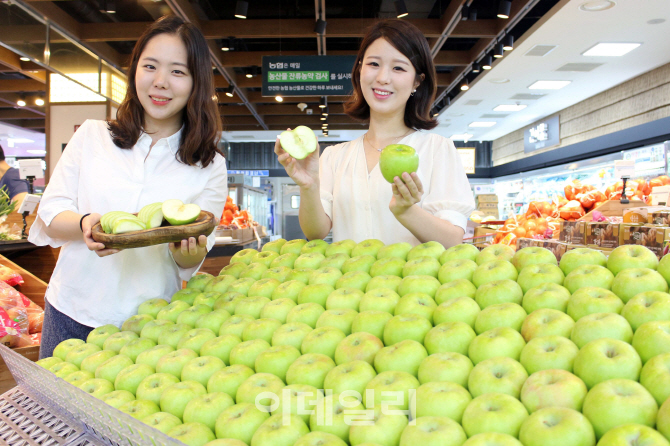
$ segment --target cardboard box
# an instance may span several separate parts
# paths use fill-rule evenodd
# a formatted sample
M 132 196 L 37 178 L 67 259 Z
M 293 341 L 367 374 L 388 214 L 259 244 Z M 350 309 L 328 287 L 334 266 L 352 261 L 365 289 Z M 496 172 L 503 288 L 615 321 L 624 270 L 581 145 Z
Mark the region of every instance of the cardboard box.
M 559 262 L 562 257 L 567 251 L 568 244 L 554 239 L 548 239 L 546 240 L 536 240 L 537 246 L 550 250 L 556 257 Z
M 663 249 L 666 241 L 670 240 L 670 227 L 651 225 L 646 225 L 642 226 L 638 225 L 631 225 L 623 224 L 622 244 L 634 244 L 641 245 L 646 247 L 656 254 L 659 259 L 663 256 Z
M 670 185 L 664 185 L 662 186 L 658 186 L 653 188 L 650 196 L 652 205 L 664 205 L 662 206 L 668 205 L 668 197 L 670 193 Z
M 492 216 L 497 219 L 499 218 L 499 215 L 497 207 L 496 209 L 486 209 L 478 210 L 485 216 Z
M 498 204 L 497 202 L 495 203 L 480 203 L 477 205 L 477 209 L 479 210 L 492 209 L 498 209 Z
M 536 239 L 526 238 L 518 238 L 517 241 L 516 245 L 516 249 L 519 250 L 528 247 L 532 247 L 537 246 L 537 241 Z
M 477 195 L 476 198 L 477 203 L 498 203 L 498 196 L 494 194 L 483 194 L 481 195 Z
M 635 199 L 631 199 L 629 203 L 623 204 L 618 200 L 609 200 L 605 202 L 579 219 L 579 221 L 593 221 L 593 212 L 597 211 L 606 216 L 622 216 L 625 209 L 644 207 L 646 203 L 640 200 Z
M 586 231 L 585 244 L 589 247 L 598 249 L 602 248 L 607 249 L 612 249 L 618 247 L 620 243 L 620 225 L 608 222 L 586 222 Z
M 651 212 L 648 216 L 648 223 L 657 225 L 670 226 L 670 210 L 663 211 L 659 211 Z
M 623 223 L 648 223 L 648 208 L 644 207 L 639 207 L 637 208 L 632 208 L 624 210 L 623 215 Z
M 572 244 L 585 244 L 585 236 L 586 222 L 582 221 L 561 221 L 560 224 L 558 240 L 565 243 Z

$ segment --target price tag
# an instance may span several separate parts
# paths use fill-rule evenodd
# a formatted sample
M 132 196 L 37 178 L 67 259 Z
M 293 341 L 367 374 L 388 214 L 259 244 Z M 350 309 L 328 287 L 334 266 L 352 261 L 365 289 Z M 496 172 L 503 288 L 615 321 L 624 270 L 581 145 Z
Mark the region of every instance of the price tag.
M 635 160 L 616 160 L 615 163 L 615 169 L 614 174 L 615 178 L 621 179 L 623 176 L 627 176 L 631 179 L 635 173 Z

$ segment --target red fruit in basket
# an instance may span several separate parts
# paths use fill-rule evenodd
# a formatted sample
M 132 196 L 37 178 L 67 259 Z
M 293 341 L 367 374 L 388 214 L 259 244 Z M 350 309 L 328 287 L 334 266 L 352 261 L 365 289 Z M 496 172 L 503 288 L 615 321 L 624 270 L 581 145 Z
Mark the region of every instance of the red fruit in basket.
M 574 200 L 569 202 L 559 210 L 560 217 L 565 220 L 569 220 L 573 221 L 579 218 L 585 214 L 585 210 L 584 209 L 579 201 Z
M 655 187 L 658 187 L 663 185 L 664 184 L 662 180 L 659 178 L 654 178 L 656 179 L 652 179 L 649 183 L 650 190 L 651 190 Z
M 669 177 L 666 175 L 662 175 L 657 178 L 662 181 L 663 185 L 665 185 L 670 184 L 670 177 Z
M 567 200 L 574 200 L 575 198 L 575 189 L 573 185 L 566 185 L 564 188 L 564 193 Z
M 638 188 L 639 191 L 640 189 L 645 196 L 650 194 L 651 192 L 651 188 L 649 184 L 649 183 L 643 181 Z

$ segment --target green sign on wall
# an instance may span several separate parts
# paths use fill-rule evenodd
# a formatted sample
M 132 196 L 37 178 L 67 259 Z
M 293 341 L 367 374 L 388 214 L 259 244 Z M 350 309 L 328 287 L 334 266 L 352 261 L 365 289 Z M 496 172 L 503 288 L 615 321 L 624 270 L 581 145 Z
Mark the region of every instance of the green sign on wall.
M 350 95 L 353 89 L 351 82 L 351 73 L 356 56 L 263 56 L 262 61 L 263 72 L 262 91 L 262 96 L 345 96 Z

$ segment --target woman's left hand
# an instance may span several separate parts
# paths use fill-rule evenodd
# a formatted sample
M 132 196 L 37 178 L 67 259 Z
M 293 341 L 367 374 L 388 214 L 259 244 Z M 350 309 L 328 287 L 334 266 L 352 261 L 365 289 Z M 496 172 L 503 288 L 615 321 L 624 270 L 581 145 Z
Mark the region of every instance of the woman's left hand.
M 423 186 L 416 172 L 410 174 L 406 172 L 402 174 L 402 178 L 395 177 L 392 186 L 392 191 L 393 195 L 389 207 L 392 213 L 396 216 L 398 216 L 402 214 L 415 204 L 420 202 L 423 194 Z
M 173 255 L 177 253 L 184 257 L 197 256 L 202 256 L 203 251 L 206 251 L 207 241 L 207 237 L 201 234 L 196 241 L 196 237 L 191 237 L 187 239 L 181 240 L 181 242 L 170 243 L 169 248 Z

